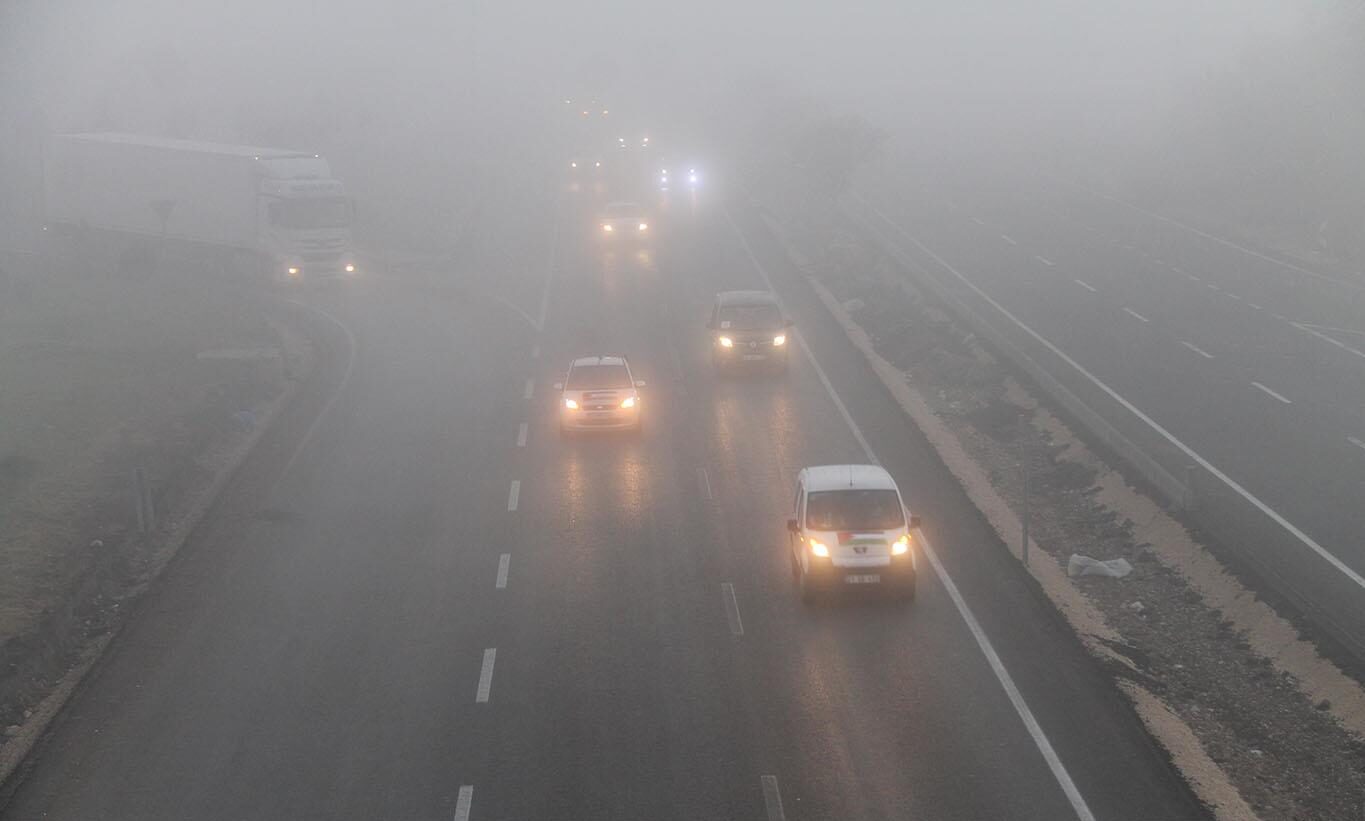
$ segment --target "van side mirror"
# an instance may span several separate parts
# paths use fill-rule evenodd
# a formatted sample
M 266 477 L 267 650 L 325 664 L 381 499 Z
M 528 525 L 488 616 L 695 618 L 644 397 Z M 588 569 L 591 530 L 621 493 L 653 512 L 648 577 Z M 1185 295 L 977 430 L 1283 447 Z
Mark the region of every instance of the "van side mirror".
M 787 520 L 787 529 L 792 533 L 799 533 L 799 528 L 797 519 L 793 518 Z
M 921 524 L 921 520 L 920 516 L 916 515 L 909 515 L 909 529 L 916 529 L 920 528 Z

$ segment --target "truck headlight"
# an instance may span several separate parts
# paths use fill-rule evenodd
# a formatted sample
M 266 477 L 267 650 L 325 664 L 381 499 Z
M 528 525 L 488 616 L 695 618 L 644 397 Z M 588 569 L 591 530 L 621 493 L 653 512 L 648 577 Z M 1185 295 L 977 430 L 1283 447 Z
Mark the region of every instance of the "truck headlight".
M 644 231 L 648 229 L 648 224 L 644 222 L 640 222 L 638 225 L 638 231 Z
M 604 231 L 609 233 L 614 231 L 613 224 L 607 223 L 602 226 Z
M 773 345 L 779 347 L 785 345 L 786 341 L 786 336 L 783 334 L 778 334 L 773 339 Z
M 623 409 L 631 409 L 635 407 L 637 403 L 637 397 L 627 397 L 621 402 L 620 407 Z
M 813 556 L 828 558 L 830 554 L 827 546 L 815 539 L 811 538 L 808 542 Z
M 908 552 L 910 544 L 910 538 L 909 534 L 904 534 L 892 544 L 892 555 L 902 555 Z
M 300 268 L 296 266 L 288 266 L 287 271 L 288 275 L 293 276 L 298 276 L 300 273 Z
M 356 269 L 355 264 L 351 263 L 346 263 L 343 270 L 347 273 L 355 273 Z
M 569 410 L 577 410 L 579 407 L 579 403 L 574 399 L 570 398 L 566 398 L 564 401 L 564 407 Z
M 725 348 L 732 348 L 734 344 L 733 339 L 725 336 L 722 336 L 717 339 L 720 345 Z

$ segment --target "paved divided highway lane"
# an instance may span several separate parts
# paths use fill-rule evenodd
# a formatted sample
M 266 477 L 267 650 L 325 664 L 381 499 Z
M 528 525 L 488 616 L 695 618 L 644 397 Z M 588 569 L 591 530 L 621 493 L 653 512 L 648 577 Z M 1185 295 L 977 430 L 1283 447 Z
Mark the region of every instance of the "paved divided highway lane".
M 401 819 L 587 818 L 866 819 L 1191 819 L 1204 817 L 1108 680 L 1056 618 L 743 205 L 670 208 L 650 248 L 609 250 L 593 240 L 590 204 L 566 197 L 556 219 L 527 236 L 557 237 L 552 264 L 505 271 L 511 310 L 490 299 L 438 300 L 408 284 L 376 282 L 331 308 L 359 342 L 352 378 L 312 442 L 274 488 L 238 488 L 242 507 L 266 514 L 216 525 L 167 572 L 43 745 L 4 818 Z M 783 546 L 795 471 L 804 464 L 865 459 L 859 435 L 897 478 L 1000 665 L 994 669 L 941 579 L 922 559 L 920 597 L 912 607 L 865 600 L 803 608 L 793 591 Z M 701 324 L 714 291 L 761 285 L 767 276 L 787 303 L 816 362 L 796 356 L 788 376 L 718 378 L 711 370 Z M 647 384 L 643 435 L 559 439 L 551 387 L 573 355 L 624 352 Z
M 1357 503 L 1365 475 L 1365 339 L 1365 284 L 1342 285 L 1109 199 L 1084 193 L 966 186 L 914 193 L 883 188 L 868 196 L 881 212 L 1030 326 L 1311 537 L 1358 574 L 1365 574 L 1365 549 L 1358 535 L 1365 527 L 1365 510 Z

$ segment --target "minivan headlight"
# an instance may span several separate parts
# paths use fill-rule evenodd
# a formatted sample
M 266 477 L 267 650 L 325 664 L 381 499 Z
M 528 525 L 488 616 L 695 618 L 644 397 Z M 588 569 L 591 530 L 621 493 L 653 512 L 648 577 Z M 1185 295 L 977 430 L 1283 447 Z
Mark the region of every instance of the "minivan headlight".
M 907 533 L 898 538 L 892 545 L 892 555 L 901 555 L 909 552 L 910 540 L 910 535 Z

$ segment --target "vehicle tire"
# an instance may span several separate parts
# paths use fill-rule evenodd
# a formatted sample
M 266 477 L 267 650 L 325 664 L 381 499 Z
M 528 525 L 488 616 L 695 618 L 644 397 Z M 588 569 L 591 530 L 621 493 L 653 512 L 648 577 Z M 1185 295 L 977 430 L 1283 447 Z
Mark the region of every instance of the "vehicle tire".
M 799 572 L 797 584 L 801 601 L 805 605 L 809 606 L 816 603 L 818 596 L 818 592 L 815 586 L 810 579 L 808 574 L 804 572 Z

